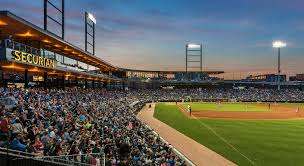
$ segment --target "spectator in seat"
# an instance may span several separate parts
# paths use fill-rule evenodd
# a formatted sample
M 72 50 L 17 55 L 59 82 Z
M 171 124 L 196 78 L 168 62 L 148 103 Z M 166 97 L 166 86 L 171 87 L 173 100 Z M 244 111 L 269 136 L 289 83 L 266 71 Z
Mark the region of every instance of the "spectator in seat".
M 15 123 L 11 125 L 12 134 L 12 138 L 15 138 L 17 134 L 21 134 L 23 131 L 23 127 L 20 120 L 17 118 L 15 121 Z
M 37 135 L 34 142 L 33 147 L 35 147 L 36 151 L 36 153 L 42 154 L 43 152 L 44 146 L 40 139 L 40 137 L 41 136 Z
M 14 138 L 11 144 L 11 148 L 15 150 L 17 150 L 25 152 L 27 149 L 27 145 L 23 144 L 20 142 L 21 136 L 21 134 L 17 134 L 16 138 Z
M 0 134 L 3 135 L 7 135 L 7 134 L 9 131 L 10 126 L 9 125 L 9 117 L 8 116 L 4 116 L 1 121 L 0 124 Z

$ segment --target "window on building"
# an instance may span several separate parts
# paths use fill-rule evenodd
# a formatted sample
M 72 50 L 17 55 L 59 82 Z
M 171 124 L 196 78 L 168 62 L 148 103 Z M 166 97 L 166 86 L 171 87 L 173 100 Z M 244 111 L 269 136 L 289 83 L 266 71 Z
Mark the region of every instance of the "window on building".
M 59 54 L 56 54 L 55 57 L 56 57 L 56 61 L 62 64 L 64 63 L 63 56 Z
M 77 61 L 74 59 L 72 59 L 68 57 L 64 57 L 64 63 L 69 66 L 76 67 L 77 65 Z
M 78 68 L 84 71 L 87 71 L 88 69 L 88 65 L 87 64 L 80 61 L 78 61 Z
M 91 71 L 96 70 L 96 67 L 91 65 L 88 65 L 88 70 Z
M 52 59 L 56 59 L 57 61 L 57 55 L 54 54 L 56 53 L 47 50 L 43 50 L 43 54 L 45 55 L 42 55 L 46 58 Z M 40 52 L 38 53 L 37 51 L 38 55 Z M 60 56 L 62 57 L 61 54 Z

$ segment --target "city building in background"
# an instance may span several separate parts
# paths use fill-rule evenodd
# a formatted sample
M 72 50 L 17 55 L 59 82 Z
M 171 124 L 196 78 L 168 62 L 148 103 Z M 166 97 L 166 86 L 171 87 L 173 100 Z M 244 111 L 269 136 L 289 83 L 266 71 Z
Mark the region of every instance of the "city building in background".
M 286 82 L 286 75 L 282 75 L 270 74 L 264 74 L 266 75 L 262 75 L 252 76 L 252 75 L 247 77 L 245 80 L 248 81 L 265 82 L 278 82 L 278 79 L 280 79 L 280 82 Z

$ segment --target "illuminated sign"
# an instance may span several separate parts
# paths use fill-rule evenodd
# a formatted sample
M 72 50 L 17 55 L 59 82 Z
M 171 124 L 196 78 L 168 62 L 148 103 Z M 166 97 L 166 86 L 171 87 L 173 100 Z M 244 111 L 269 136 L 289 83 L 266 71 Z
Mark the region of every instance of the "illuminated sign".
M 40 82 L 44 81 L 44 78 L 41 76 L 33 76 L 33 81 L 38 82 L 36 81 L 40 81 Z
M 31 64 L 33 64 L 48 67 L 54 68 L 55 66 L 55 60 L 50 59 L 46 58 L 31 54 L 15 50 L 13 52 L 12 50 L 13 59 L 19 61 Z

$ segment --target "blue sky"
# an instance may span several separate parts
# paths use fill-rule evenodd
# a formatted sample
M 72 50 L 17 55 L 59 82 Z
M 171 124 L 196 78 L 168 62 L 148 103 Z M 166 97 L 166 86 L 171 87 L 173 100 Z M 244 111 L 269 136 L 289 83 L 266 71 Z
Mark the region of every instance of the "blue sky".
M 160 70 L 185 70 L 185 43 L 190 42 L 203 43 L 204 55 L 203 68 L 209 70 L 224 70 L 229 73 L 234 73 L 235 77 L 244 76 L 248 74 L 259 74 L 265 72 L 276 72 L 276 50 L 270 47 L 273 40 L 281 39 L 288 43 L 288 47 L 282 50 L 282 71 L 290 75 L 296 73 L 304 73 L 303 63 L 304 59 L 304 17 L 304 0 L 185 0 L 66 0 L 66 40 L 82 48 L 84 47 L 84 12 L 88 11 L 94 14 L 97 20 L 96 35 L 97 56 L 118 66 L 130 68 Z M 0 10 L 8 10 L 25 19 L 29 20 L 42 27 L 43 19 L 43 0 L 0 0 Z M 58 0 L 52 0 L 55 4 Z

